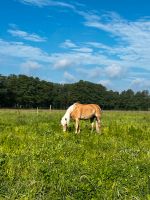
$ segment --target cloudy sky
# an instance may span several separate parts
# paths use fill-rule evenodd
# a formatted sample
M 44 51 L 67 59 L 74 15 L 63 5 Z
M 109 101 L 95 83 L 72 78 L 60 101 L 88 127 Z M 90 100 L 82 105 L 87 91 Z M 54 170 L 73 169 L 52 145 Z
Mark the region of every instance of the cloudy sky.
M 112 89 L 118 91 L 126 90 L 130 88 L 135 91 L 147 89 L 150 90 L 150 0 L 57 0 L 3 0 L 0 4 L 0 74 L 4 75 L 15 74 L 25 74 L 31 76 L 38 77 L 44 80 L 60 83 L 72 83 L 81 80 L 85 80 L 105 85 L 108 89 Z

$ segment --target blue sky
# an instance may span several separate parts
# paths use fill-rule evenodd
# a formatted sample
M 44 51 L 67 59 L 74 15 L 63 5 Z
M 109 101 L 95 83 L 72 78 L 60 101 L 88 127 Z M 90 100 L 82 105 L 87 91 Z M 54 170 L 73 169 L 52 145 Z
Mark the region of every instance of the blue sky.
M 25 74 L 31 76 L 38 77 L 43 80 L 51 81 L 57 83 L 72 83 L 81 80 L 85 80 L 105 85 L 109 89 L 117 91 L 126 90 L 130 88 L 135 91 L 144 90 L 150 90 L 150 0 L 144 0 L 75 0 L 16 0 L 7 0 L 1 1 L 0 10 L 0 72 L 2 75 L 17 74 Z

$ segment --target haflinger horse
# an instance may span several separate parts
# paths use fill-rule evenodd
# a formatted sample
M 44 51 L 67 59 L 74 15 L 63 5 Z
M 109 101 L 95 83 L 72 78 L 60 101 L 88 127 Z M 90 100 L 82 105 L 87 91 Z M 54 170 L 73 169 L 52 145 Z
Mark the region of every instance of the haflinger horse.
M 61 120 L 61 124 L 63 128 L 63 131 L 66 132 L 69 125 L 70 119 L 71 119 L 75 120 L 75 133 L 80 133 L 80 129 L 79 122 L 81 120 L 85 120 L 90 119 L 91 124 L 92 128 L 91 132 L 92 131 L 93 133 L 94 127 L 94 120 L 96 120 L 96 132 L 100 133 L 100 124 L 101 112 L 101 108 L 96 104 L 85 104 L 75 103 L 69 107 L 64 115 Z

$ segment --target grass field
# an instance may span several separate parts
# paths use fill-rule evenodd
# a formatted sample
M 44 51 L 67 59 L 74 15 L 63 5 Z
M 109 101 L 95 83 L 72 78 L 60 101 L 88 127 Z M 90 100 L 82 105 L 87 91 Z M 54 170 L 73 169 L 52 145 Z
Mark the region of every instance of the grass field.
M 0 200 L 8 199 L 13 200 L 72 200 L 76 199 L 99 200 L 107 200 L 111 199 L 118 200 L 150 200 L 150 113 L 146 112 L 103 112 L 102 121 L 102 130 L 100 135 L 95 133 L 90 133 L 90 122 L 81 121 L 81 132 L 79 136 L 74 133 L 74 124 L 70 123 L 70 132 L 63 133 L 60 126 L 60 120 L 64 111 L 51 111 L 53 112 L 42 111 L 37 115 L 36 111 L 26 111 L 0 110 Z

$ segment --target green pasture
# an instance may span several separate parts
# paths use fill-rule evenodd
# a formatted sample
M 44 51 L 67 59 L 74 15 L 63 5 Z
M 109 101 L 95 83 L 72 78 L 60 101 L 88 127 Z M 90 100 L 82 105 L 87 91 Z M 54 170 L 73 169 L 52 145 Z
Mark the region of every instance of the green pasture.
M 90 132 L 90 123 L 87 121 L 81 121 L 81 132 L 78 136 L 74 132 L 74 124 L 72 121 L 68 132 L 63 133 L 60 126 L 60 120 L 64 112 L 62 111 L 39 111 L 38 115 L 35 111 L 0 110 L 0 200 L 83 200 L 146 200 L 150 200 L 150 112 L 116 112 L 118 111 L 103 112 L 102 117 L 102 129 L 100 134 Z

